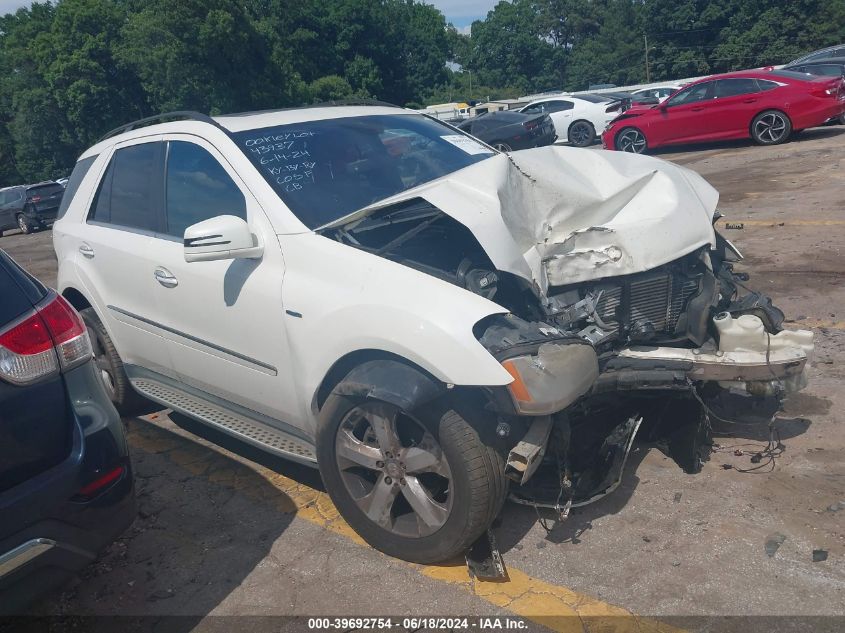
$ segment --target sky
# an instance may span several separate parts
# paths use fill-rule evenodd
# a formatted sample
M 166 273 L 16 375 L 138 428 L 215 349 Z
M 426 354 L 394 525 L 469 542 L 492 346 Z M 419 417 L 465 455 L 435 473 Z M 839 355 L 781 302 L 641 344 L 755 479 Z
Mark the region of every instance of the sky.
M 8 13 L 13 12 L 19 8 L 23 6 L 29 5 L 31 0 L 0 0 L 0 15 L 4 15 Z M 459 2 L 455 2 L 452 4 L 460 4 Z
M 425 0 L 430 4 L 434 5 L 445 15 L 447 22 L 451 22 L 458 29 L 463 32 L 469 32 L 469 27 L 473 21 L 485 18 L 487 14 L 498 2 L 498 0 Z
M 499 0 L 425 0 L 437 7 L 445 15 L 446 19 L 463 32 L 468 32 L 471 24 L 474 20 L 483 19 L 488 11 L 492 9 Z M 29 5 L 31 0 L 0 0 L 0 15 L 15 11 L 19 7 Z

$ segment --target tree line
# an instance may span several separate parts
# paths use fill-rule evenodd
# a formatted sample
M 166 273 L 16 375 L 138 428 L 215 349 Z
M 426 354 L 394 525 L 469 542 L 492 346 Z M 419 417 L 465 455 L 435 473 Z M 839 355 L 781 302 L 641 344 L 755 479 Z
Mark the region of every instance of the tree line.
M 500 2 L 484 19 L 473 23 L 470 34 L 459 33 L 435 7 L 413 0 L 61 0 L 55 3 L 39 2 L 0 18 L 0 186 L 66 175 L 80 153 L 110 128 L 163 111 L 190 109 L 212 114 L 293 106 L 322 101 L 364 97 L 413 106 L 436 102 L 504 97 L 546 90 L 583 89 L 594 83 L 627 83 L 691 76 L 784 61 L 813 48 L 845 41 L 845 0 L 517 0 Z

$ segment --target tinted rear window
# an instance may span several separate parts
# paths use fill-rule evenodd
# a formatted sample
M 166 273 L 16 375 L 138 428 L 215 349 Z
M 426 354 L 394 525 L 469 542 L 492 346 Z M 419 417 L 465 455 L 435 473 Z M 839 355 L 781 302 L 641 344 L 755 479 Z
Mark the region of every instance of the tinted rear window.
M 390 114 L 340 118 L 305 122 L 247 131 L 233 134 L 235 141 L 294 214 L 309 228 L 317 228 L 379 201 L 466 167 L 494 155 L 494 151 L 453 128 L 424 116 L 407 114 L 395 115 Z
M 780 69 L 771 71 L 771 74 L 777 76 L 795 80 L 808 81 L 812 80 L 812 77 L 808 77 L 805 73 L 796 72 L 787 70 Z
M 97 156 L 94 156 L 78 161 L 70 177 L 57 214 L 57 220 L 64 216 L 71 201 L 75 195 L 82 181 L 87 174 L 92 164 L 96 160 Z
M 591 103 L 601 103 L 611 101 L 615 99 L 615 97 L 600 95 L 577 95 L 577 98 Z
M 64 192 L 64 188 L 57 183 L 50 183 L 48 184 L 35 186 L 27 188 L 27 195 L 31 197 L 34 196 L 38 196 L 45 197 L 50 196 L 56 193 Z
M 161 143 L 155 142 L 135 145 L 116 150 L 102 181 L 92 206 L 93 211 L 91 219 L 96 221 L 123 227 L 154 231 L 158 224 L 158 218 L 153 189 L 155 185 L 155 168 L 158 163 Z

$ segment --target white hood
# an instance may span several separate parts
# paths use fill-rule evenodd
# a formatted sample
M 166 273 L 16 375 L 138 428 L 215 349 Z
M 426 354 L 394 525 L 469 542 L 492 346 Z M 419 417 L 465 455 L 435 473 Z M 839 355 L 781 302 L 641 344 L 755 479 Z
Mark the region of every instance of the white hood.
M 713 220 L 719 193 L 695 172 L 655 158 L 625 153 L 551 146 L 507 154 L 497 155 L 455 173 L 383 201 L 366 210 L 419 196 L 468 227 L 499 270 L 507 271 L 534 282 L 544 294 L 548 287 L 641 272 L 670 262 L 708 243 L 714 246 Z

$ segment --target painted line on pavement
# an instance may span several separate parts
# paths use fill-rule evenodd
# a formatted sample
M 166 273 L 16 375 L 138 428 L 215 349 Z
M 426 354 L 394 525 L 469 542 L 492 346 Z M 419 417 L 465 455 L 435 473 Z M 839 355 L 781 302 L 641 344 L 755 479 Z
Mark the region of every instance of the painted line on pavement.
M 128 440 L 131 446 L 146 453 L 161 455 L 177 466 L 212 483 L 238 492 L 258 502 L 274 505 L 281 513 L 290 513 L 366 547 L 370 547 L 341 517 L 327 494 L 232 453 L 179 429 L 166 428 L 159 423 L 167 417 L 161 413 L 147 416 L 129 424 Z M 556 631 L 619 633 L 625 632 L 656 633 L 675 633 L 681 630 L 654 619 L 638 616 L 629 611 L 565 587 L 545 582 L 509 566 L 509 583 L 478 582 L 471 578 L 464 564 L 444 566 L 408 564 L 425 576 L 462 589 L 495 606 Z M 255 486 L 252 477 L 243 477 L 244 466 L 265 480 L 284 495 L 268 497 L 265 486 Z
M 771 219 L 773 220 L 757 219 L 725 218 L 720 218 L 717 222 L 720 228 L 725 228 L 725 224 L 741 224 L 745 226 L 761 226 L 778 227 L 801 226 L 838 226 L 845 225 L 845 220 L 831 219 L 803 220 L 787 220 Z M 725 229 L 729 231 L 735 229 Z

